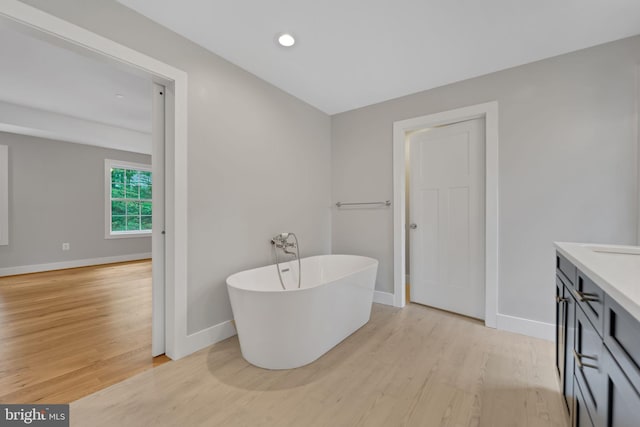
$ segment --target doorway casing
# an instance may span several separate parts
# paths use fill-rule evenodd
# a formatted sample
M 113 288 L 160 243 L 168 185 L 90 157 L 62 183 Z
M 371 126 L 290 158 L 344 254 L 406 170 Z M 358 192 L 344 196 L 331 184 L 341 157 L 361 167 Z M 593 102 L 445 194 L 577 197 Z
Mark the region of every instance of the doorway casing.
M 405 144 L 407 133 L 427 128 L 451 124 L 462 121 L 481 118 L 485 121 L 485 289 L 485 326 L 497 328 L 498 291 L 498 101 L 485 103 L 394 122 L 393 129 L 393 160 L 394 220 L 394 306 L 402 308 L 405 304 L 405 291 L 406 266 L 405 262 L 406 220 L 405 214 L 406 190 L 406 149 Z
M 0 10 L 0 17 L 27 28 L 35 35 L 42 34 L 62 40 L 101 58 L 116 64 L 134 69 L 143 74 L 151 77 L 154 82 L 165 86 L 165 161 L 165 269 L 163 289 L 157 289 L 155 285 L 153 292 L 164 292 L 164 326 L 164 351 L 169 358 L 178 359 L 195 350 L 187 333 L 187 73 L 104 37 L 16 0 L 3 0 Z

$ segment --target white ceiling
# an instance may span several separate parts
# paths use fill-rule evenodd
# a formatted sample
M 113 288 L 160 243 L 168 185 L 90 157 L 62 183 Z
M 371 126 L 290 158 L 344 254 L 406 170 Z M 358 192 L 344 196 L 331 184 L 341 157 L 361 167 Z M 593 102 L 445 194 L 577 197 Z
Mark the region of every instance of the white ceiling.
M 127 72 L 107 63 L 17 31 L 0 22 L 0 101 L 36 109 L 39 113 L 45 111 L 144 133 L 151 133 L 151 80 Z M 116 94 L 124 95 L 124 98 L 117 98 Z
M 301 99 L 330 114 L 336 113 L 595 45 L 640 33 L 640 0 L 285 0 L 284 0 L 117 0 Z M 274 41 L 276 33 L 287 31 L 296 35 L 298 43 L 289 50 L 277 46 Z

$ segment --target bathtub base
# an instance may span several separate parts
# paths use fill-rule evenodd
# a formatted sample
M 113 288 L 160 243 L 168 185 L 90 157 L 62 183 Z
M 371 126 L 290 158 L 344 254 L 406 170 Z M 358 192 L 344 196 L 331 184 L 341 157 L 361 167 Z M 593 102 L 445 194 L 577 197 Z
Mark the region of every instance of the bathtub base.
M 281 291 L 255 292 L 230 285 L 228 287 L 242 354 L 249 363 L 262 368 L 276 370 L 297 368 L 313 362 L 367 323 L 370 318 L 377 267 L 377 261 L 369 258 L 353 256 L 360 261 L 358 269 L 352 273 L 309 288 Z M 312 258 L 339 257 L 353 257 L 341 255 L 332 255 L 302 259 L 303 278 L 307 271 L 315 271 L 311 263 L 320 261 Z M 343 262 L 349 259 L 337 258 L 333 260 L 323 260 L 324 263 Z M 321 276 L 332 276 L 327 273 L 336 270 L 329 268 Z M 370 262 L 363 265 L 363 259 Z

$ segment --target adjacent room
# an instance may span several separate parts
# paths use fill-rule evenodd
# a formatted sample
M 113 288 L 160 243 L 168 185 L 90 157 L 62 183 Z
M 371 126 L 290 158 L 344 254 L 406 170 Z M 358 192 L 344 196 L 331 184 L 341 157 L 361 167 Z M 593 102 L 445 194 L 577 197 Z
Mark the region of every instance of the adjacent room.
M 2 22 L 0 28 L 0 54 L 4 60 L 0 72 L 0 146 L 6 162 L 2 171 L 7 191 L 3 211 L 6 233 L 0 249 L 0 320 L 3 344 L 0 348 L 0 401 L 8 403 L 32 402 L 67 403 L 166 361 L 166 357 L 152 358 L 152 220 L 154 216 L 152 206 L 152 135 L 153 85 L 151 80 L 88 55 L 65 42 L 56 43 Z
M 500 0 L 473 2 L 431 0 L 290 2 L 284 1 L 4 0 L 0 6 L 0 269 L 0 421 L 24 421 L 31 412 L 75 426 L 474 426 L 640 427 L 640 41 L 640 3 L 634 0 L 509 2 Z

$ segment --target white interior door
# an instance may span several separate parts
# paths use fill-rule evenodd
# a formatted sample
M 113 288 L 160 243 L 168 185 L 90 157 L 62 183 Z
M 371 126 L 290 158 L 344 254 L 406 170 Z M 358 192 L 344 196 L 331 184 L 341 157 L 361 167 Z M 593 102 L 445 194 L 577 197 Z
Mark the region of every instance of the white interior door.
M 152 204 L 153 208 L 152 227 L 152 356 L 157 356 L 165 353 L 165 219 L 164 215 L 165 209 L 164 185 L 165 173 L 165 87 L 154 82 L 153 86 L 152 127 Z
M 477 119 L 417 132 L 409 137 L 410 163 L 410 267 L 411 301 L 455 312 L 484 320 L 485 282 L 484 278 L 485 214 L 485 164 L 484 121 Z

